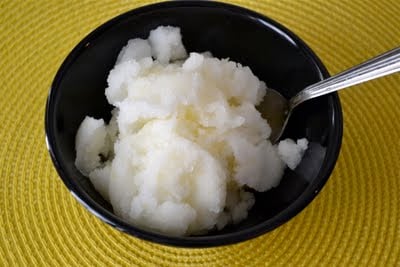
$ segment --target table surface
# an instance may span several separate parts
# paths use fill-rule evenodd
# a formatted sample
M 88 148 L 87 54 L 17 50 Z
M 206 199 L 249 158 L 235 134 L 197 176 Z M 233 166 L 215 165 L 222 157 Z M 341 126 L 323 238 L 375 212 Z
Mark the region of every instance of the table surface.
M 47 151 L 44 139 L 44 115 L 47 93 L 56 71 L 67 54 L 85 35 L 104 22 L 121 13 L 146 4 L 151 1 L 17 1 L 7 0 L 0 2 L 0 173 L 0 266 L 109 266 L 113 265 L 198 266 L 400 266 L 400 75 L 396 74 L 340 92 L 344 118 L 344 133 L 342 149 L 335 170 L 323 190 L 309 206 L 289 222 L 275 230 L 253 240 L 230 246 L 207 249 L 187 249 L 168 247 L 142 241 L 122 233 L 103 223 L 84 208 L 71 196 L 54 169 Z M 271 0 L 263 1 L 235 0 L 231 2 L 267 15 L 291 29 L 309 44 L 333 74 L 394 47 L 400 45 L 400 0 L 388 0 L 313 0 Z

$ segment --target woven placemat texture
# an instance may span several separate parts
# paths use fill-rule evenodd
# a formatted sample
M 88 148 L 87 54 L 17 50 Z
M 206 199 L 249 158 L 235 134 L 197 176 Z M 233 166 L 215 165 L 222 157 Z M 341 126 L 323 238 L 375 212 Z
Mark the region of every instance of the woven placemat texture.
M 44 115 L 47 93 L 55 73 L 68 52 L 85 36 L 96 27 L 118 14 L 149 3 L 150 1 L 22 1 L 2 0 L 0 4 L 0 234 L 0 266 L 265 266 L 400 266 L 400 75 L 394 75 L 340 92 L 344 117 L 344 135 L 341 153 L 333 174 L 320 194 L 306 209 L 289 222 L 275 230 L 258 238 L 235 245 L 206 249 L 187 249 L 168 247 L 146 242 L 122 233 L 103 223 L 84 208 L 71 196 L 54 169 L 47 151 L 44 139 Z M 320 57 L 331 73 L 335 73 L 392 48 L 400 45 L 400 1 L 396 0 L 300 0 L 273 0 L 263 1 L 235 0 L 231 2 L 267 15 L 288 27 L 305 40 Z

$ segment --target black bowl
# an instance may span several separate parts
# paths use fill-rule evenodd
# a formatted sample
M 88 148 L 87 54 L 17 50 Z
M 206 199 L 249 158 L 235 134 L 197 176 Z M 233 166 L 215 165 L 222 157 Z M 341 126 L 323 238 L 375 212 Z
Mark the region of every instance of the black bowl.
M 299 167 L 294 171 L 286 170 L 283 179 L 278 187 L 266 192 L 256 194 L 256 203 L 249 213 L 249 217 L 239 224 L 229 226 L 221 231 L 214 231 L 204 235 L 183 237 L 171 237 L 143 230 L 129 224 L 114 214 L 111 206 L 96 191 L 88 179 L 79 172 L 74 165 L 75 153 L 74 145 L 75 135 L 78 127 L 86 115 L 109 120 L 111 107 L 107 102 L 104 93 L 108 72 L 113 66 L 120 50 L 130 38 L 147 38 L 150 31 L 160 25 L 180 26 L 183 37 L 183 41 L 188 51 L 211 51 L 214 56 L 221 58 L 227 57 L 250 67 L 255 74 L 269 86 L 280 91 L 285 97 L 290 97 L 306 86 L 329 76 L 321 62 L 305 43 L 287 29 L 269 18 L 243 8 L 221 3 L 197 1 L 172 1 L 142 7 L 116 17 L 95 30 L 81 41 L 66 58 L 56 75 L 51 88 L 47 102 L 45 123 L 48 147 L 54 164 L 63 181 L 75 198 L 94 214 L 107 223 L 122 231 L 143 239 L 164 244 L 187 247 L 201 247 L 223 245 L 242 241 L 258 236 L 279 226 L 300 212 L 319 192 L 332 172 L 340 150 L 342 135 L 342 118 L 340 102 L 336 93 L 312 100 L 299 106 L 294 113 L 284 137 L 298 138 L 305 137 L 310 141 L 310 145 Z

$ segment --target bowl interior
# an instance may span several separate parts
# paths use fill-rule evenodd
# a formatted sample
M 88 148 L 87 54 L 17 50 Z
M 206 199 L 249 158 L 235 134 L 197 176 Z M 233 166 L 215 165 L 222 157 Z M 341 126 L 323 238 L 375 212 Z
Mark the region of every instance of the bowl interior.
M 131 38 L 147 38 L 150 31 L 160 25 L 180 26 L 186 50 L 195 52 L 211 51 L 214 56 L 221 58 L 229 58 L 244 65 L 249 66 L 254 73 L 270 87 L 279 91 L 288 98 L 309 84 L 320 81 L 327 73 L 319 61 L 305 45 L 295 36 L 274 22 L 255 13 L 244 9 L 223 4 L 200 2 L 170 2 L 150 6 L 129 12 L 114 19 L 94 31 L 79 44 L 67 58 L 56 75 L 48 101 L 46 116 L 46 130 L 50 152 L 58 171 L 64 182 L 81 202 L 99 217 L 122 230 L 143 238 L 176 245 L 215 245 L 239 241 L 272 229 L 297 214 L 303 207 L 309 203 L 328 178 L 336 161 L 340 146 L 342 126 L 341 112 L 338 97 L 334 94 L 304 103 L 294 113 L 284 137 L 299 138 L 306 137 L 310 142 L 310 146 L 300 166 L 294 171 L 287 170 L 279 186 L 267 192 L 256 194 L 256 203 L 246 220 L 239 224 L 226 227 L 223 231 L 213 231 L 204 236 L 179 238 L 172 238 L 140 230 L 130 226 L 112 213 L 112 208 L 94 189 L 90 182 L 74 167 L 75 151 L 75 135 L 78 127 L 86 115 L 109 120 L 111 107 L 107 102 L 104 93 L 107 84 L 106 79 L 122 46 Z

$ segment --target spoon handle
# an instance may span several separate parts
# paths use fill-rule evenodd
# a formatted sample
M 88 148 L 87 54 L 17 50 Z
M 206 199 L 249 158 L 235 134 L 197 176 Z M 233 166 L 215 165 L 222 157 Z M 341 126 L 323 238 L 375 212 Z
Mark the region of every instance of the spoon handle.
M 309 86 L 290 99 L 290 105 L 292 109 L 299 104 L 307 100 L 333 92 L 374 79 L 400 71 L 400 47 L 399 47 L 371 59 L 367 61 L 331 77 Z

